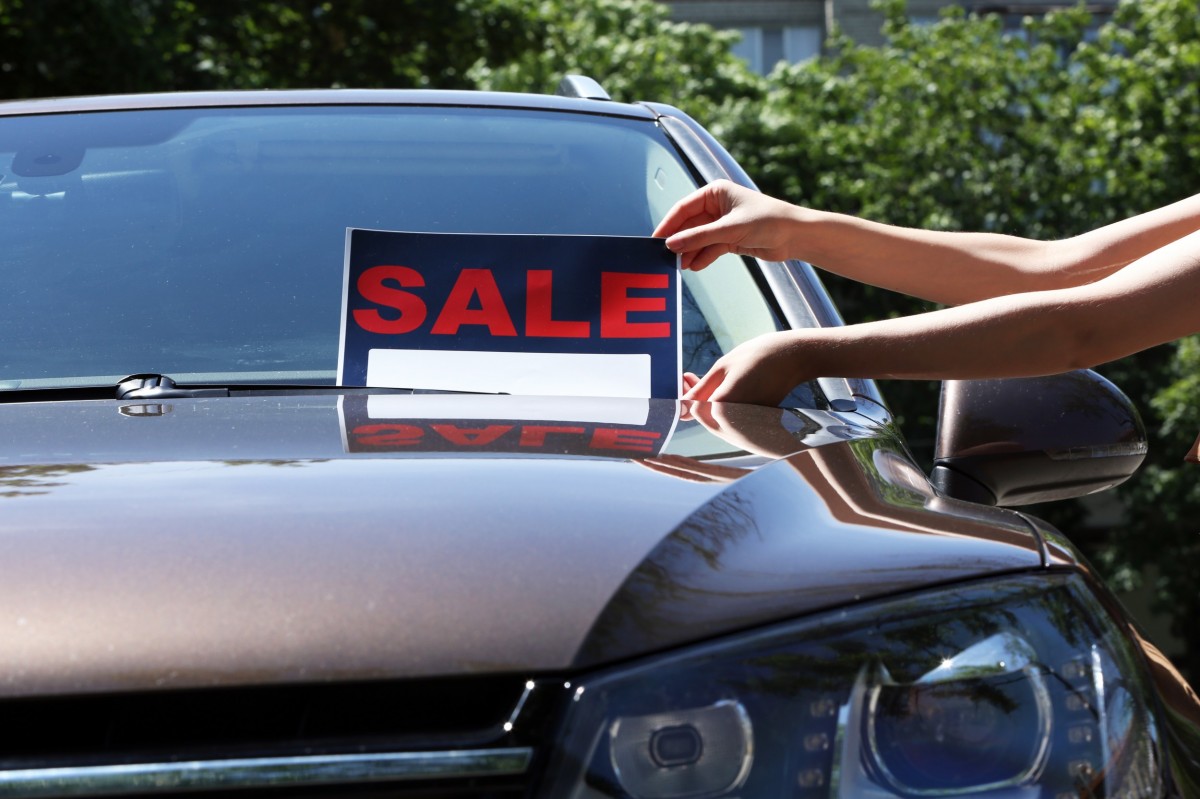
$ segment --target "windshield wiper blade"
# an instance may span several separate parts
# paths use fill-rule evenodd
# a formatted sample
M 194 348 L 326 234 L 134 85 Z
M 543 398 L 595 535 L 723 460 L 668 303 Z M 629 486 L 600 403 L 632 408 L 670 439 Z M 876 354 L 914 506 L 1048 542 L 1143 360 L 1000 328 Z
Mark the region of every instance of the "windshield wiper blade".
M 268 383 L 260 384 L 179 384 L 171 377 L 155 373 L 139 373 L 120 379 L 115 387 L 111 384 L 47 387 L 26 389 L 16 388 L 0 391 L 0 404 L 78 400 L 98 400 L 115 399 L 119 401 L 140 400 L 152 401 L 177 398 L 257 396 L 271 395 L 370 394 L 465 394 L 498 395 L 507 392 L 486 392 L 432 389 L 416 387 L 365 387 L 313 384 Z
M 366 387 L 302 384 L 243 384 L 213 385 L 203 384 L 179 385 L 169 376 L 151 373 L 131 375 L 118 383 L 116 397 L 120 400 L 151 400 L 175 398 L 205 397 L 250 396 L 277 394 L 317 394 L 340 393 L 402 394 L 500 394 L 504 392 L 475 392 L 404 387 Z

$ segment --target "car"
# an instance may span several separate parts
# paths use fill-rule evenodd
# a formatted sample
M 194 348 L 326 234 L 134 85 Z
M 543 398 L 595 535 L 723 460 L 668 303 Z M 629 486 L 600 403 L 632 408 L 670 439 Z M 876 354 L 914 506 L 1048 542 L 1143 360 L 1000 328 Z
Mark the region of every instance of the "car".
M 677 371 L 702 372 L 732 346 L 774 329 L 842 323 L 811 265 L 728 256 L 699 274 L 668 269 L 597 292 L 577 271 L 552 271 L 543 250 L 509 253 L 508 244 L 634 248 L 649 262 L 667 251 L 649 233 L 671 205 L 708 180 L 753 181 L 703 126 L 670 104 L 615 102 L 590 78 L 567 76 L 556 95 L 355 89 L 161 94 L 13 101 L 0 104 L 0 389 L 0 720 L 0 796 L 671 797 L 1179 797 L 1200 795 L 1200 703 L 1181 675 L 1142 633 L 1069 540 L 1020 506 L 1100 491 L 1126 480 L 1145 456 L 1146 436 L 1136 410 L 1119 389 L 1090 371 L 1035 379 L 944 383 L 933 472 L 918 468 L 876 383 L 826 377 L 797 388 L 780 407 L 680 401 Z M 588 379 L 605 357 L 644 378 L 641 356 L 619 342 L 656 331 L 677 297 L 664 389 Z M 397 336 L 437 318 L 442 338 L 350 374 L 384 345 L 351 350 L 356 322 Z M 603 295 L 620 322 L 586 354 L 574 350 L 593 328 L 556 303 Z M 493 254 L 523 271 L 515 284 L 481 265 Z M 433 248 L 451 265 L 421 272 L 417 246 Z M 535 354 L 531 325 L 559 349 Z M 357 258 L 385 271 L 349 278 Z M 626 255 L 604 255 L 598 282 Z M 463 327 L 489 336 L 465 346 Z M 529 363 L 537 381 L 513 377 Z

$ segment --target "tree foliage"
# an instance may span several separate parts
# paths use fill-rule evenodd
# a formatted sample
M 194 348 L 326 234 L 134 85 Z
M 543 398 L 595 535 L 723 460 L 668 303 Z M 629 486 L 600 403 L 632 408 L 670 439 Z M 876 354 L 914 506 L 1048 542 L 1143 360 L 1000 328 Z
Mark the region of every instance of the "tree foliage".
M 471 72 L 479 88 L 500 90 L 551 92 L 565 73 L 585 74 L 598 80 L 613 98 L 620 101 L 651 100 L 673 103 L 692 114 L 710 120 L 718 116 L 723 105 L 732 98 L 755 98 L 761 95 L 764 83 L 729 51 L 737 34 L 715 31 L 708 26 L 670 22 L 666 6 L 653 0 L 608 0 L 586 3 L 545 0 L 530 3 L 522 0 L 501 0 L 502 4 L 524 10 L 523 45 L 511 60 L 479 62 Z
M 173 76 L 186 66 L 188 44 L 179 37 L 173 5 L 147 0 L 0 0 L 0 99 L 137 91 L 171 87 Z
M 137 0 L 0 0 L 0 98 L 171 90 L 354 87 L 371 88 L 471 88 L 474 84 L 466 73 L 478 60 L 506 61 L 517 57 L 527 16 L 517 3 L 500 0 L 461 0 L 431 3 L 420 0 Z
M 433 3 L 419 0 L 0 0 L 0 99 L 75 94 L 200 89 L 311 88 L 350 86 L 364 88 L 479 88 L 551 92 L 565 73 L 580 72 L 600 80 L 615 99 L 655 99 L 672 101 L 710 118 L 723 97 L 753 95 L 762 84 L 728 50 L 734 34 L 717 32 L 710 27 L 669 22 L 666 7 L 652 0 L 447 0 Z
M 483 58 L 504 59 L 511 56 L 512 37 L 497 33 L 520 28 L 521 16 L 516 9 L 497 2 L 426 2 L 422 0 L 296 0 L 247 3 L 236 0 L 208 0 L 188 6 L 195 53 L 194 69 L 205 74 L 214 85 L 224 88 L 301 88 L 324 87 L 393 88 L 469 88 L 473 85 L 466 73 L 469 66 Z

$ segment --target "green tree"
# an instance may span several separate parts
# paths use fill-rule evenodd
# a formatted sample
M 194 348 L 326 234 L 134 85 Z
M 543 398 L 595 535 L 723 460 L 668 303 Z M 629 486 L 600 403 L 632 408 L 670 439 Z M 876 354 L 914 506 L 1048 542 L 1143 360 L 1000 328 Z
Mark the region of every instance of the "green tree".
M 616 101 L 654 100 L 671 103 L 708 122 L 721 117 L 726 106 L 736 98 L 760 98 L 765 84 L 729 51 L 737 34 L 701 25 L 670 22 L 668 7 L 653 0 L 543 0 L 531 3 L 526 0 L 495 0 L 496 4 L 522 12 L 518 46 L 509 49 L 509 59 L 491 57 L 476 64 L 470 73 L 477 87 L 494 90 L 552 92 L 564 74 L 585 74 L 597 80 Z
M 247 3 L 236 0 L 207 0 L 194 4 L 188 32 L 194 42 L 195 70 L 206 74 L 213 85 L 222 88 L 471 88 L 466 70 L 481 58 L 505 59 L 517 55 L 509 47 L 517 43 L 507 32 L 519 27 L 522 20 L 517 8 L 488 0 L 429 3 L 422 0 L 296 0 Z
M 0 0 L 0 98 L 170 90 L 351 87 L 368 88 L 488 88 L 504 90 L 553 91 L 563 74 L 578 71 L 600 79 L 616 99 L 669 99 L 710 118 L 727 97 L 756 94 L 762 82 L 728 51 L 731 35 L 704 26 L 669 23 L 665 6 L 650 0 L 448 0 L 434 3 L 417 0 Z
M 0 98 L 199 89 L 313 88 L 348 86 L 367 88 L 470 88 L 467 70 L 482 59 L 505 61 L 515 57 L 525 16 L 517 4 L 479 0 L 429 3 L 422 0 L 317 0 L 241 2 L 237 0 L 0 0 Z
M 162 0 L 0 0 L 0 99 L 141 91 L 174 87 L 191 88 L 197 84 L 177 80 L 190 69 L 189 55 L 190 45 L 178 32 L 185 24 L 186 6 Z

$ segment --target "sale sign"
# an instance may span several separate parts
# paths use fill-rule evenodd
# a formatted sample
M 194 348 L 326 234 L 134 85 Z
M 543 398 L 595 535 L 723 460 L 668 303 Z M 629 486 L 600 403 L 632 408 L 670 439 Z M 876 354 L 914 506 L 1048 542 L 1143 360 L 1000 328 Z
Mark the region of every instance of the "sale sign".
M 344 386 L 398 387 L 534 395 L 678 398 L 680 390 L 680 284 L 676 258 L 658 238 L 544 235 L 416 233 L 349 229 L 347 235 L 338 380 Z

